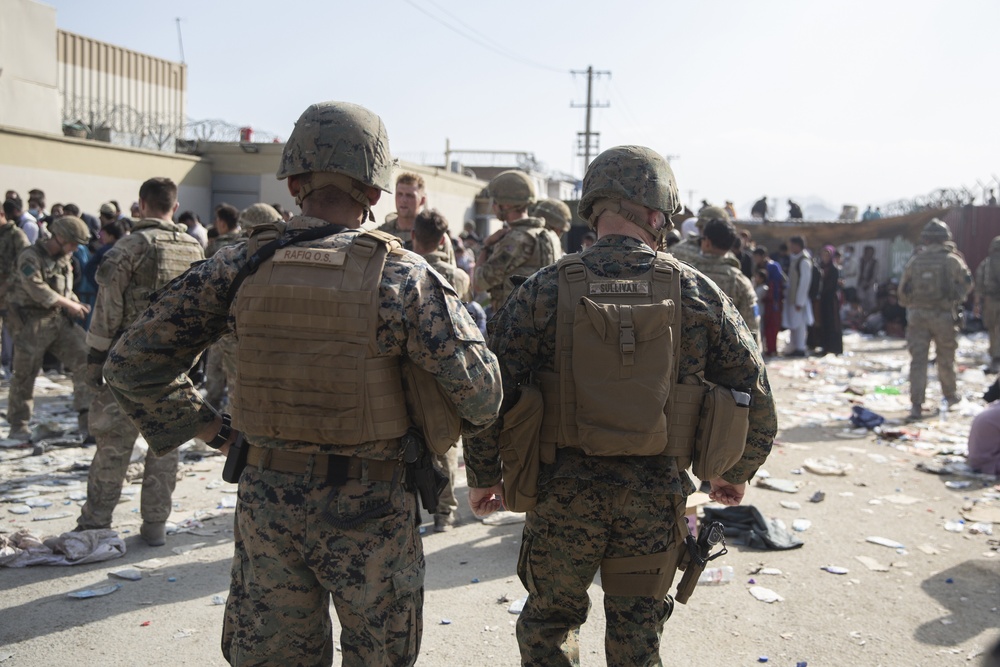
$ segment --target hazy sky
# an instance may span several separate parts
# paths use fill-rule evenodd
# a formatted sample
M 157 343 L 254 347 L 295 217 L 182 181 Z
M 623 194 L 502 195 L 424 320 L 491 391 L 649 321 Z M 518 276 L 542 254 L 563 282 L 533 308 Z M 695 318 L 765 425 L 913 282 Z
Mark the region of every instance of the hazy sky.
M 595 81 L 595 100 L 612 106 L 594 112 L 593 129 L 601 133 L 600 148 L 635 142 L 678 157 L 673 163 L 684 200 L 732 200 L 743 210 L 756 198 L 820 197 L 830 205 L 880 203 L 926 193 L 939 187 L 969 186 L 1000 173 L 997 68 L 1000 3 L 995 0 L 677 1 L 594 0 L 481 2 L 450 0 L 296 0 L 289 2 L 210 0 L 150 3 L 131 0 L 54 0 L 59 28 L 161 57 L 180 60 L 176 16 L 181 18 L 184 54 L 189 69 L 188 114 L 193 119 L 217 118 L 287 137 L 299 113 L 312 102 L 336 99 L 361 103 L 384 117 L 394 154 L 418 162 L 441 162 L 446 137 L 454 148 L 529 151 L 551 168 L 582 176 L 582 159 L 576 157 L 577 132 L 584 129 L 584 110 L 569 107 L 586 99 L 586 77 L 570 75 L 569 70 L 610 70 L 613 76 Z

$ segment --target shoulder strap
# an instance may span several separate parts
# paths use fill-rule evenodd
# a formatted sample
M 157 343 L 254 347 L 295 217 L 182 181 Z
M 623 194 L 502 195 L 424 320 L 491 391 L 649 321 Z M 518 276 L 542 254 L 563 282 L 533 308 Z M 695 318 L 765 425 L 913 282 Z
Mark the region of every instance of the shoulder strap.
M 336 224 L 330 224 L 325 226 L 309 228 L 304 230 L 293 230 L 266 244 L 258 249 L 248 258 L 247 262 L 235 277 L 227 295 L 227 302 L 231 304 L 243 281 L 258 270 L 261 264 L 271 258 L 280 249 L 293 243 L 315 240 L 340 233 L 348 229 L 344 226 Z

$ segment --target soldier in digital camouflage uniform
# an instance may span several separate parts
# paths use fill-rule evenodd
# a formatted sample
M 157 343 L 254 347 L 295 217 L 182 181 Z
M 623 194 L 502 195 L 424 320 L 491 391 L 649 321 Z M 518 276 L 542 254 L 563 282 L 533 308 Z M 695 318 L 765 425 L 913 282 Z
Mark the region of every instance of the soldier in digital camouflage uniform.
M 424 178 L 418 174 L 410 172 L 403 172 L 397 176 L 394 195 L 397 211 L 386 216 L 385 222 L 376 229 L 393 235 L 400 239 L 405 249 L 413 249 L 412 237 L 415 220 L 417 215 L 424 210 L 427 200 Z M 455 251 L 447 232 L 438 249 L 443 253 L 444 261 L 451 264 L 456 264 Z
M 413 230 L 413 251 L 421 255 L 454 289 L 463 302 L 471 300 L 471 279 L 463 270 L 447 262 L 444 252 L 440 248 L 440 242 L 447 232 L 448 224 L 444 217 L 436 210 L 426 210 L 417 215 Z M 453 447 L 445 454 L 437 455 L 437 462 L 442 471 L 446 471 L 449 479 L 448 484 L 439 498 L 438 509 L 434 517 L 435 532 L 447 532 L 456 523 L 458 503 L 454 493 L 455 480 L 458 473 L 458 447 Z
M 204 256 L 200 243 L 187 233 L 186 227 L 171 221 L 178 205 L 176 184 L 168 178 L 153 178 L 144 182 L 139 190 L 140 220 L 135 223 L 130 234 L 122 237 L 105 255 L 95 276 L 99 289 L 87 337 L 89 381 L 97 390 L 90 409 L 90 432 L 96 441 L 96 450 L 88 473 L 87 498 L 77 523 L 80 530 L 110 528 L 139 431 L 123 413 L 109 388 L 104 384 L 102 369 L 110 347 L 121 333 L 149 306 L 153 294 Z M 165 544 L 165 524 L 171 512 L 179 457 L 176 449 L 162 454 L 150 449 L 144 459 L 140 511 L 143 522 L 140 529 L 141 536 L 151 547 Z
M 206 398 L 211 405 L 217 409 L 222 410 L 229 376 L 225 372 L 224 361 L 227 354 L 233 355 L 231 347 L 235 344 L 232 338 L 223 337 L 209 348 L 205 355 L 205 380 Z M 225 203 L 217 208 L 214 226 L 219 235 L 210 239 L 205 252 L 205 257 L 211 257 L 222 248 L 234 244 L 243 238 L 239 224 L 239 211 L 231 205 Z
M 30 245 L 26 235 L 17 225 L 16 221 L 7 219 L 1 207 L 0 210 L 0 330 L 5 338 L 9 335 L 13 335 L 12 322 L 9 318 L 4 319 L 7 309 L 7 299 L 16 278 L 15 267 L 18 255 Z M 7 369 L 5 367 L 0 372 L 6 378 Z M 3 330 L 6 324 L 8 330 Z
M 345 667 L 411 665 L 416 661 L 422 629 L 424 562 L 414 496 L 403 488 L 402 437 L 409 424 L 398 367 L 407 363 L 429 374 L 462 420 L 464 430 L 476 431 L 494 420 L 502 396 L 498 364 L 452 289 L 417 255 L 403 251 L 389 235 L 357 231 L 390 183 L 393 163 L 382 119 L 363 107 L 338 101 L 311 105 L 300 117 L 285 147 L 278 173 L 303 211 L 284 228 L 262 226 L 246 241 L 224 248 L 171 283 L 114 346 L 105 368 L 105 379 L 155 451 L 167 452 L 195 435 L 226 453 L 241 429 L 248 442 L 247 466 L 239 480 L 231 590 L 226 607 L 222 648 L 231 665 L 330 665 L 334 658 L 329 607 L 332 600 L 342 627 L 340 643 Z M 211 340 L 233 331 L 239 344 L 232 425 L 205 403 L 183 374 Z M 250 271 L 247 253 L 275 249 L 278 241 L 286 244 Z M 343 280 L 343 290 L 316 287 Z M 360 293 L 352 277 L 364 272 Z
M 926 246 L 909 260 L 904 269 L 897 292 L 899 303 L 907 308 L 907 346 L 911 356 L 909 379 L 911 404 L 910 421 L 921 419 L 927 384 L 927 371 L 930 343 L 935 343 L 938 374 L 943 395 L 949 407 L 958 402 L 955 363 L 958 327 L 958 310 L 972 289 L 972 275 L 953 242 L 950 230 L 945 222 L 935 219 L 927 223 L 920 235 L 920 242 Z
M 11 318 L 15 321 L 13 376 L 11 380 L 7 418 L 11 428 L 7 438 L 26 440 L 32 436 L 28 426 L 33 410 L 33 392 L 35 379 L 41 369 L 46 352 L 50 352 L 73 372 L 73 406 L 78 414 L 78 427 L 82 436 L 87 437 L 87 414 L 93 393 L 87 383 L 85 370 L 86 356 L 85 333 L 80 324 L 90 310 L 89 306 L 80 303 L 72 290 L 74 280 L 71 257 L 79 244 L 86 244 L 90 238 L 89 228 L 80 218 L 64 215 L 49 226 L 51 236 L 39 238 L 37 242 L 21 251 L 17 258 L 16 277 L 8 302 Z
M 725 218 L 713 218 L 706 223 L 702 229 L 700 254 L 689 263 L 713 281 L 730 298 L 750 330 L 755 340 L 759 342 L 759 314 L 755 290 L 749 279 L 743 274 L 739 260 L 729 251 L 737 237 L 735 228 L 728 219 L 728 214 L 719 209 Z
M 994 373 L 1000 371 L 1000 236 L 996 236 L 991 242 L 987 256 L 980 264 L 976 271 L 975 278 L 975 287 L 977 295 L 977 299 L 983 323 L 988 332 L 990 360 L 988 371 Z
M 523 665 L 579 665 L 577 634 L 589 611 L 587 590 L 604 560 L 666 554 L 679 546 L 678 523 L 683 521 L 685 497 L 695 489 L 675 458 L 666 456 L 591 456 L 560 444 L 554 463 L 542 466 L 536 507 L 527 514 L 517 571 L 529 594 L 516 626 Z M 682 335 L 676 366 L 679 378 L 703 373 L 706 380 L 751 392 L 750 427 L 742 459 L 720 477 L 711 480 L 712 498 L 727 505 L 739 503 L 747 483 L 768 455 L 776 429 L 775 409 L 761 356 L 746 325 L 729 300 L 700 273 L 653 250 L 670 227 L 669 218 L 678 206 L 677 190 L 670 167 L 662 157 L 645 147 L 627 146 L 607 150 L 593 161 L 584 179 L 580 213 L 600 234 L 596 245 L 578 255 L 588 272 L 613 284 L 648 275 L 654 261 L 668 263 L 680 285 Z M 503 417 L 518 395 L 520 386 L 534 381 L 536 374 L 554 372 L 560 268 L 553 266 L 541 269 L 517 290 L 497 316 L 489 344 L 499 357 L 506 398 L 499 422 L 465 443 L 470 506 L 480 517 L 500 508 L 502 491 L 498 439 Z M 606 665 L 658 665 L 661 631 L 674 606 L 671 596 L 610 595 L 605 580 Z M 619 408 L 611 402 L 606 409 L 613 412 Z
M 511 277 L 516 275 L 526 277 L 543 267 L 553 263 L 563 255 L 558 238 L 546 228 L 545 220 L 528 216 L 528 209 L 535 201 L 535 187 L 531 178 L 522 171 L 508 170 L 499 174 L 491 181 L 488 189 L 492 204 L 493 215 L 506 224 L 505 229 L 486 240 L 478 258 L 474 277 L 476 291 L 489 291 L 493 313 L 497 312 L 514 288 Z

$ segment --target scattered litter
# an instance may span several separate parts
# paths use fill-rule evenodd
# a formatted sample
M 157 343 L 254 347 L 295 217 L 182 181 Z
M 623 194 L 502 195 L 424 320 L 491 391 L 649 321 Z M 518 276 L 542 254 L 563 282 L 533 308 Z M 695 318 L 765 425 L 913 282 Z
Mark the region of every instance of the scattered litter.
M 472 578 L 471 581 L 471 583 L 476 584 L 480 583 L 480 579 L 478 578 Z
M 115 531 L 106 529 L 68 532 L 43 540 L 29 531 L 19 531 L 10 535 L 0 535 L 0 566 L 11 567 L 22 567 L 34 565 L 72 565 L 99 562 L 123 556 L 126 551 L 125 543 Z
M 44 521 L 55 520 L 69 517 L 74 516 L 70 513 L 66 512 L 61 512 L 59 513 L 46 515 L 36 516 L 32 517 L 32 521 Z
M 920 551 L 928 555 L 938 555 L 939 551 L 932 546 L 928 545 L 921 545 L 917 547 Z
M 990 523 L 977 522 L 969 526 L 968 529 L 970 534 L 982 534 L 992 536 L 993 534 L 993 525 Z
M 797 502 L 793 501 L 784 501 L 784 500 L 779 503 L 784 508 L 792 510 L 797 510 L 801 509 L 801 504 Z
M 843 497 L 853 497 L 855 493 L 848 491 L 844 492 L 842 492 L 838 493 L 838 496 Z
M 758 662 L 761 663 L 767 663 L 769 659 L 767 656 L 761 656 L 758 658 Z
M 889 572 L 889 567 L 868 556 L 856 556 L 855 558 L 869 569 L 869 570 L 877 572 Z
M 147 621 L 149 620 L 141 622 L 140 625 L 140 627 L 148 627 L 151 625 L 151 621 Z
M 8 508 L 8 512 L 18 515 L 25 515 L 31 513 L 31 508 L 26 505 L 15 505 Z
M 114 583 L 93 588 L 76 591 L 67 594 L 69 597 L 79 599 L 85 599 L 97 597 L 102 597 L 113 593 L 121 588 L 121 584 Z
M 792 526 L 793 530 L 799 532 L 803 532 L 807 530 L 811 527 L 812 523 L 810 520 L 802 518 L 793 521 Z
M 840 575 L 844 575 L 848 574 L 849 570 L 845 568 L 837 566 L 829 565 L 821 568 L 821 569 L 830 573 Z
M 164 565 L 165 563 L 162 559 L 154 558 L 138 563 L 133 566 L 140 569 L 156 569 Z
M 823 501 L 826 497 L 825 493 L 821 491 L 816 491 L 808 500 L 813 503 L 819 503 Z
M 900 549 L 904 548 L 904 545 L 896 541 L 887 538 L 876 536 L 871 536 L 866 538 L 867 542 L 895 549 Z
M 724 566 L 720 567 L 705 568 L 699 577 L 698 582 L 699 585 L 718 585 L 727 584 L 735 579 L 735 572 L 733 566 Z
M 902 505 L 910 505 L 921 501 L 920 499 L 901 494 L 891 494 L 893 495 L 882 496 L 880 499 L 893 504 Z
M 767 567 L 769 568 L 761 568 L 756 574 L 772 576 L 779 576 L 783 574 L 779 568 Z
M 814 474 L 826 476 L 845 476 L 853 466 L 848 463 L 843 463 L 831 458 L 814 459 L 810 458 L 805 460 L 803 464 L 804 469 Z
M 857 428 L 873 429 L 880 426 L 885 422 L 885 418 L 881 415 L 859 405 L 852 406 L 852 413 L 850 417 L 851 424 Z
M 126 568 L 117 570 L 108 573 L 108 576 L 114 578 L 132 581 L 137 581 L 142 579 L 142 573 L 138 569 L 132 568 Z
M 990 506 L 980 504 L 968 509 L 963 509 L 961 513 L 964 518 L 968 521 L 974 522 L 991 523 L 996 524 L 1000 523 L 1000 507 Z
M 520 614 L 522 611 L 527 599 L 526 596 L 513 601 L 508 608 L 508 613 L 513 614 Z
M 171 576 L 167 578 L 167 581 L 171 583 L 175 583 L 177 580 L 177 578 L 172 576 Z
M 45 498 L 36 497 L 26 499 L 24 504 L 31 508 L 46 508 L 51 507 L 53 503 Z
M 197 631 L 194 629 L 183 629 L 176 632 L 173 636 L 174 639 L 179 639 L 188 638 L 194 635 Z
M 216 606 L 220 605 L 224 605 L 226 602 L 226 598 L 223 596 L 218 594 L 211 597 L 211 604 Z
M 965 520 L 949 520 L 944 524 L 944 529 L 949 532 L 962 533 L 965 529 Z
M 201 543 L 196 543 L 188 545 L 178 546 L 171 549 L 172 552 L 177 555 L 184 555 L 192 551 L 206 546 L 208 544 L 203 542 Z
M 972 482 L 967 480 L 962 481 L 949 481 L 945 482 L 945 486 L 950 489 L 957 490 L 962 489 L 966 489 L 972 486 Z M 30 505 L 30 501 L 28 504 Z
M 767 477 L 769 478 L 758 479 L 756 486 L 762 488 L 787 493 L 797 493 L 803 486 L 802 482 Z
M 518 513 L 506 511 L 498 511 L 482 519 L 483 524 L 493 526 L 515 524 L 525 522 L 526 515 L 523 513 Z
M 439 623 L 441 625 L 451 625 L 452 623 L 452 619 L 442 618 Z
M 14 653 L 7 651 L 0 651 L 0 663 L 2 663 L 13 657 Z
M 765 587 L 757 586 L 752 586 L 749 591 L 752 596 L 758 600 L 769 604 L 775 602 L 783 601 L 785 599 L 774 591 Z

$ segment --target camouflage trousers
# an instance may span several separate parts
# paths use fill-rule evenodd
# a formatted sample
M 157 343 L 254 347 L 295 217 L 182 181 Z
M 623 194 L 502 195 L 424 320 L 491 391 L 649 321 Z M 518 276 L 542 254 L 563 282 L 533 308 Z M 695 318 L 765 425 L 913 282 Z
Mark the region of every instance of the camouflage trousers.
M 35 380 L 42 367 L 46 352 L 50 352 L 69 369 L 73 371 L 73 406 L 77 413 L 88 409 L 93 395 L 93 390 L 86 381 L 85 371 L 87 350 L 84 330 L 61 314 L 50 316 L 24 319 L 15 327 L 13 373 L 10 385 L 8 412 L 8 421 L 13 428 L 27 425 L 33 412 L 33 393 Z
M 139 431 L 123 413 L 107 385 L 100 388 L 91 405 L 89 416 L 90 433 L 96 438 L 96 451 L 88 474 L 87 499 L 77 523 L 83 529 L 111 527 L 113 512 L 119 500 L 132 453 Z M 167 521 L 172 509 L 172 494 L 175 488 L 179 457 L 177 449 L 158 457 L 151 448 L 145 458 L 141 495 L 141 517 L 146 522 L 158 523 Z
M 989 351 L 992 363 L 1000 362 L 1000 298 L 989 297 L 985 297 L 982 310 L 982 317 L 983 323 L 987 330 L 989 335 Z
M 517 572 L 529 596 L 515 627 L 523 666 L 579 665 L 578 632 L 588 615 L 590 600 L 587 591 L 605 558 L 619 558 L 656 554 L 678 547 L 677 526 L 685 511 L 684 497 L 675 495 L 640 493 L 609 484 L 557 477 L 541 488 L 536 509 L 527 513 Z M 659 654 L 661 632 L 674 607 L 672 597 L 604 595 L 606 618 L 605 652 L 607 666 L 661 666 Z
M 349 481 L 335 490 L 325 480 L 248 467 L 240 479 L 234 532 L 235 550 L 221 646 L 226 659 L 233 666 L 296 665 L 332 665 L 334 654 L 329 606 L 332 599 L 342 629 L 340 640 L 343 667 L 373 667 L 413 665 L 417 657 L 422 631 L 424 564 L 422 545 L 417 529 L 415 498 L 398 483 Z M 376 516 L 369 519 L 359 515 L 367 512 Z
M 943 396 L 950 400 L 956 399 L 957 385 L 955 363 L 955 355 L 957 347 L 957 330 L 953 315 L 949 312 L 915 308 L 910 308 L 907 314 L 907 346 L 911 355 L 910 376 L 910 387 L 911 405 L 917 408 L 923 404 L 926 392 L 928 363 L 930 343 L 934 342 L 936 350 L 936 362 Z
M 206 366 L 205 373 L 206 399 L 208 403 L 217 409 L 221 409 L 227 385 L 231 392 L 234 385 L 236 368 L 235 363 L 237 342 L 234 336 L 227 334 L 211 346 L 206 353 Z
M 458 504 L 454 491 L 455 481 L 458 471 L 458 447 L 452 447 L 445 455 L 436 455 L 436 460 L 442 471 L 447 473 L 449 480 L 448 486 L 444 490 L 439 498 L 437 515 L 450 515 L 456 512 Z

